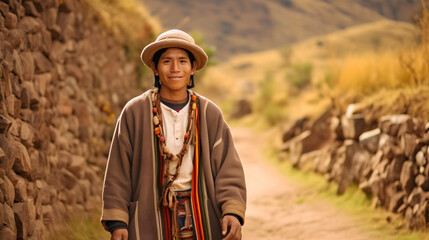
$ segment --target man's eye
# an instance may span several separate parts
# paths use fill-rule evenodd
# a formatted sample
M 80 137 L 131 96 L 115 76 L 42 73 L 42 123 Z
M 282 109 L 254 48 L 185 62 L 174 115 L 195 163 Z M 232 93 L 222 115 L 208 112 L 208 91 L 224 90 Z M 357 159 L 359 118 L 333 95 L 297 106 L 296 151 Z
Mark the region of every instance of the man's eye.
M 167 60 L 164 60 L 163 63 L 169 63 L 171 61 Z

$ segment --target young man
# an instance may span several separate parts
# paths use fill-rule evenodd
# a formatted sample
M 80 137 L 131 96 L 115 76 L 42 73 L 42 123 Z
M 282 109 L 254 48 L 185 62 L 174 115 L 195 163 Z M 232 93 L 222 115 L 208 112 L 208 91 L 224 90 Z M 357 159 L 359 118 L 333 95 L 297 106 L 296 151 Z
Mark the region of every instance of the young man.
M 141 54 L 141 60 L 154 71 L 155 79 L 154 88 L 133 99 L 126 104 L 118 120 L 112 141 L 105 174 L 103 194 L 103 210 L 101 220 L 104 228 L 112 233 L 111 239 L 213 239 L 241 239 L 241 226 L 244 222 L 246 191 L 243 169 L 228 126 L 225 122 L 220 110 L 214 103 L 190 90 L 194 84 L 194 73 L 206 66 L 207 56 L 203 49 L 196 45 L 192 37 L 180 30 L 170 30 L 161 34 L 155 41 L 144 48 Z

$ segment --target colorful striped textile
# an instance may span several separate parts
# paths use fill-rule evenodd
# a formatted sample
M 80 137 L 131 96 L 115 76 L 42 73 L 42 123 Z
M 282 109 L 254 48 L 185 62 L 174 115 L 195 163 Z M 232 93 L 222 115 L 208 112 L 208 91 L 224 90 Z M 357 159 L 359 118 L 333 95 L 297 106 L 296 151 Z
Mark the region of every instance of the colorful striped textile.
M 207 211 L 204 201 L 204 177 L 200 160 L 200 148 L 199 144 L 200 140 L 199 112 L 199 107 L 196 108 L 195 133 L 195 142 L 196 146 L 195 148 L 193 168 L 192 186 L 191 199 L 190 198 L 194 226 L 195 236 L 197 240 L 210 240 L 210 234 Z M 160 203 L 161 217 L 164 239 L 168 240 L 172 239 L 172 231 L 171 214 L 168 207 L 164 207 Z M 157 178 L 158 180 L 158 199 L 162 198 L 161 197 L 163 181 L 163 167 L 165 164 L 160 151 L 157 141 L 155 141 L 155 149 L 158 149 L 156 158 L 159 159 L 158 168 L 159 169 Z M 184 235 L 182 239 L 187 239 Z M 200 102 L 197 100 L 198 106 Z

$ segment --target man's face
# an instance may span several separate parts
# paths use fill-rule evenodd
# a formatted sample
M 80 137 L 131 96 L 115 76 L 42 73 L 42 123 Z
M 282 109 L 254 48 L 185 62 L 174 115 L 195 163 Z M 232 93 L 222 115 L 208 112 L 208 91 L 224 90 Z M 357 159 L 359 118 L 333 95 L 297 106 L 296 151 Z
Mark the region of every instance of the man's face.
M 178 48 L 169 48 L 162 54 L 158 63 L 157 69 L 153 69 L 155 75 L 159 76 L 162 88 L 161 89 L 164 93 L 175 94 L 185 92 L 188 84 L 190 80 L 190 76 L 194 74 L 196 70 L 196 62 L 192 63 L 191 62 L 187 53 L 185 50 Z

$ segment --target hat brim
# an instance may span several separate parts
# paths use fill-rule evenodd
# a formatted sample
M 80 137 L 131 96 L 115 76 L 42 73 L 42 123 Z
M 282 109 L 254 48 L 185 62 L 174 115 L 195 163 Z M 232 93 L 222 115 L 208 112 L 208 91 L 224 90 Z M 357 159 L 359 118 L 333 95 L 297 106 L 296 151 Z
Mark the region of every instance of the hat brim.
M 197 63 L 197 70 L 204 68 L 206 64 L 208 59 L 207 55 L 202 48 L 195 44 L 185 41 L 178 39 L 167 39 L 154 42 L 146 46 L 142 51 L 141 55 L 141 59 L 146 66 L 151 67 L 153 56 L 157 51 L 166 48 L 180 48 L 185 49 L 191 52 L 194 56 Z

